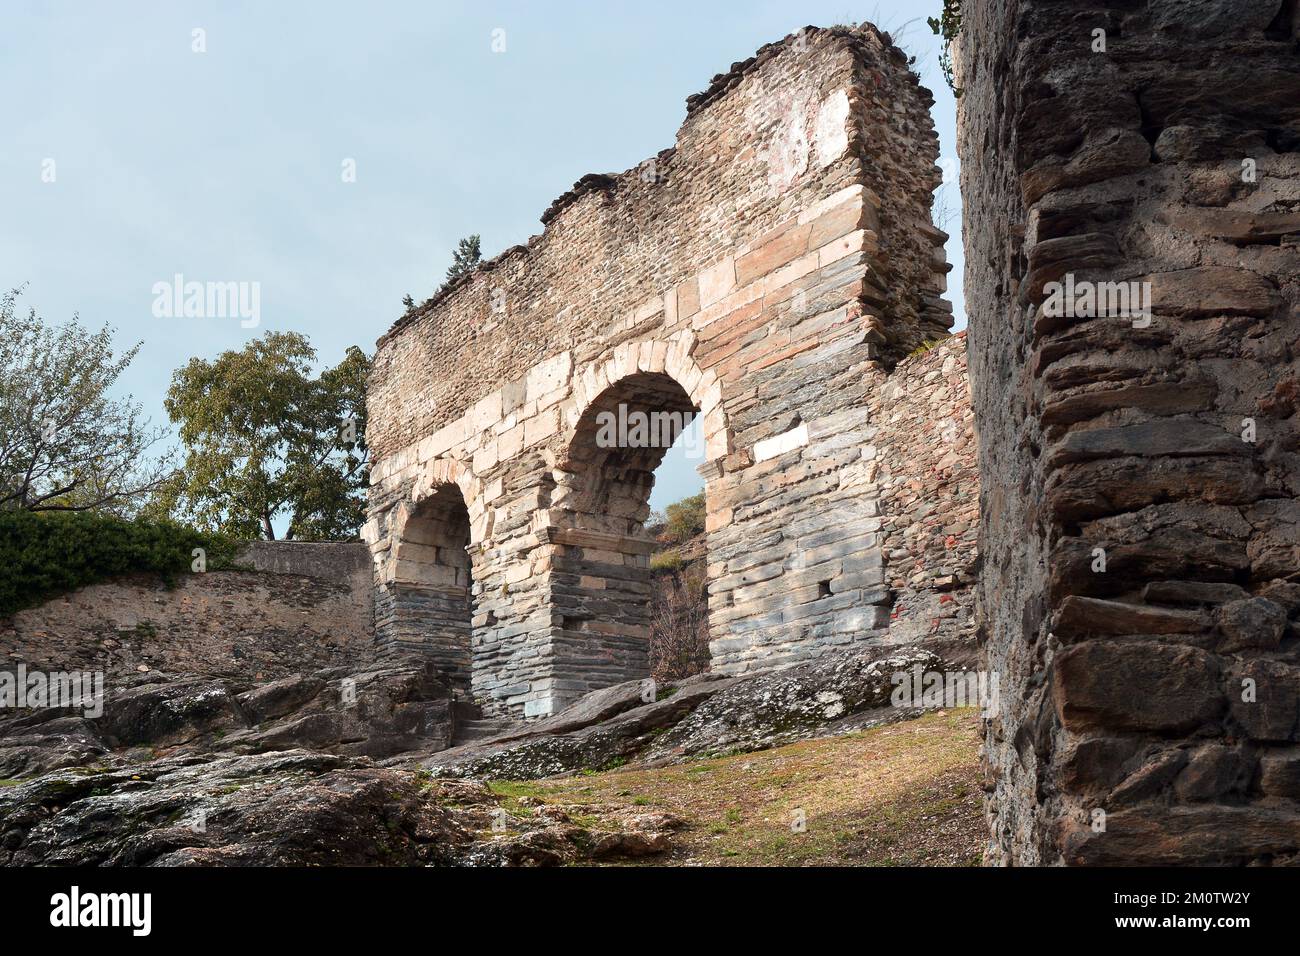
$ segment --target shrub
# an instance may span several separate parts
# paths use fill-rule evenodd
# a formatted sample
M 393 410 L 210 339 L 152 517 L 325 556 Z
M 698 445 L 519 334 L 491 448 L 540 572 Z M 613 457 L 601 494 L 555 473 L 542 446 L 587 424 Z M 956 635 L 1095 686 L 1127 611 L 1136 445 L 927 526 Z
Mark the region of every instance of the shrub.
M 681 544 L 704 532 L 706 509 L 704 491 L 666 506 L 666 522 L 665 535 L 670 541 Z
M 170 521 L 128 520 L 100 512 L 52 512 L 0 511 L 0 618 L 56 595 L 116 576 L 136 572 L 157 573 L 170 585 L 178 575 L 190 571 L 195 547 L 204 549 L 208 569 L 227 566 L 233 557 L 236 542 L 224 536 L 205 534 Z
M 678 571 L 683 567 L 684 561 L 678 550 L 670 549 L 651 555 L 649 562 L 650 569 L 655 572 Z
M 662 682 L 680 680 L 709 669 L 707 582 L 702 568 L 688 567 L 681 571 L 668 573 L 656 578 L 652 596 L 651 615 L 650 662 L 653 679 Z

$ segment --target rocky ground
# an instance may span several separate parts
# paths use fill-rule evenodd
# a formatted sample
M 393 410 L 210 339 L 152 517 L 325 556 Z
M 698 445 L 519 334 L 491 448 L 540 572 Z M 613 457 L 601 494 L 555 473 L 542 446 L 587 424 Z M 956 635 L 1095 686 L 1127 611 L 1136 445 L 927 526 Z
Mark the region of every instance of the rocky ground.
M 972 719 L 932 715 L 913 721 L 920 711 L 889 706 L 893 672 L 941 665 L 927 650 L 838 654 L 788 671 L 739 679 L 704 675 L 658 688 L 651 701 L 636 682 L 590 694 L 561 714 L 466 745 L 449 748 L 462 707 L 426 668 L 404 664 L 375 665 L 353 673 L 334 668 L 245 688 L 214 678 L 150 673 L 110 692 L 98 719 L 51 709 L 0 721 L 0 865 L 531 865 L 638 860 L 672 863 L 813 861 L 966 863 L 975 859 L 980 832 Z M 810 824 L 791 844 L 781 817 L 802 807 Z M 939 845 L 926 850 L 922 830 Z

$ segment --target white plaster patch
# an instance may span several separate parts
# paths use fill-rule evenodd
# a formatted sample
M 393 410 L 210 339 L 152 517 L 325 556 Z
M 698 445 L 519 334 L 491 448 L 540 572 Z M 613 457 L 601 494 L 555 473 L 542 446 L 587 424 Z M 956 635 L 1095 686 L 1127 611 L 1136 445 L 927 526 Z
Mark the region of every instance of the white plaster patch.
M 767 180 L 774 193 L 781 193 L 788 189 L 808 168 L 810 148 L 807 132 L 809 104 L 805 98 L 792 102 L 785 111 L 775 136 L 763 152 L 762 157 L 767 162 Z
M 782 434 L 765 439 L 755 444 L 753 455 L 756 463 L 767 460 L 799 447 L 807 445 L 809 440 L 807 424 L 805 423 Z
M 848 147 L 848 133 L 847 122 L 850 110 L 848 95 L 846 89 L 839 89 L 824 99 L 819 106 L 814 124 L 813 143 L 817 162 L 820 167 L 826 167 L 843 155 Z

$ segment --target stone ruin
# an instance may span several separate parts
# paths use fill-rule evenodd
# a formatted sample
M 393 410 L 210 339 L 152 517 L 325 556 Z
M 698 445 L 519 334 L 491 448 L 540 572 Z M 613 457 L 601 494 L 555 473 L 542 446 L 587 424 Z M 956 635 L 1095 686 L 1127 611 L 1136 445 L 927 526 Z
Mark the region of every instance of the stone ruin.
M 887 36 L 873 29 L 807 29 L 761 50 L 691 98 L 674 146 L 622 175 L 586 175 L 545 212 L 545 232 L 481 265 L 402 317 L 379 342 L 370 383 L 368 440 L 373 457 L 370 517 L 364 532 L 376 562 L 376 636 L 392 650 L 426 655 L 491 717 L 544 717 L 594 689 L 648 676 L 650 554 L 657 546 L 644 530 L 653 475 L 667 444 L 600 440 L 609 416 L 699 416 L 703 438 L 698 467 L 706 483 L 710 652 L 714 671 L 733 674 L 800 663 L 828 648 L 930 639 L 969 642 L 977 491 L 963 339 L 947 337 L 945 234 L 930 223 L 931 196 L 940 176 L 928 94 Z
M 965 0 L 953 53 L 958 94 L 970 336 L 946 336 L 944 234 L 929 221 L 937 145 L 928 114 L 931 100 L 888 37 L 871 28 L 806 30 L 766 47 L 692 98 L 675 146 L 625 174 L 586 176 L 544 214 L 545 232 L 479 268 L 402 318 L 379 343 L 371 389 L 372 510 L 365 534 L 376 564 L 378 635 L 388 646 L 429 655 L 493 716 L 544 716 L 589 690 L 646 675 L 650 543 L 642 528 L 658 449 L 605 447 L 594 439 L 597 416 L 614 408 L 699 414 L 704 421 L 711 667 L 730 675 L 801 662 L 832 646 L 976 640 L 1001 689 L 984 740 L 992 859 L 1008 864 L 1283 863 L 1300 861 L 1300 293 L 1300 15 L 1293 0 L 1164 0 L 1122 5 L 1076 0 Z
M 1151 0 L 1138 4 L 1048 0 L 966 0 L 954 55 L 959 101 L 972 391 L 979 432 L 982 519 L 979 605 L 988 667 L 1001 674 L 1001 712 L 988 723 L 986 753 L 994 859 L 1020 864 L 1208 863 L 1273 864 L 1300 861 L 1300 500 L 1300 18 L 1295 0 Z M 1048 306 L 1057 288 L 1131 282 L 1150 310 L 1137 316 Z

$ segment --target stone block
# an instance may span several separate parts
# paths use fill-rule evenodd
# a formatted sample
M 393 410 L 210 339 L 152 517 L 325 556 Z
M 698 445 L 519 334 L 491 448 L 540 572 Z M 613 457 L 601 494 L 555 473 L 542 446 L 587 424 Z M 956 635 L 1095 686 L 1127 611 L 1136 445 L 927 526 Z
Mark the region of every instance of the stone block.
M 1232 665 L 1226 677 L 1227 694 L 1232 718 L 1252 740 L 1280 742 L 1297 740 L 1297 721 L 1300 716 L 1300 670 L 1279 661 L 1258 659 Z
M 699 306 L 703 308 L 721 300 L 736 287 L 736 275 L 735 260 L 731 257 L 727 257 L 699 274 Z
M 1053 698 L 1059 719 L 1070 731 L 1081 732 L 1094 729 L 1180 733 L 1209 725 L 1223 714 L 1226 704 L 1217 660 L 1196 648 L 1141 641 L 1123 643 L 1089 641 L 1065 648 L 1056 656 Z
M 807 225 L 788 226 L 748 253 L 735 259 L 735 278 L 738 285 L 743 286 L 796 259 L 807 251 L 811 227 Z

